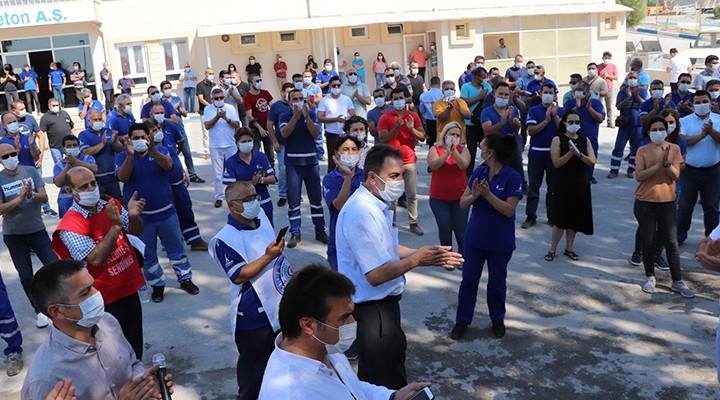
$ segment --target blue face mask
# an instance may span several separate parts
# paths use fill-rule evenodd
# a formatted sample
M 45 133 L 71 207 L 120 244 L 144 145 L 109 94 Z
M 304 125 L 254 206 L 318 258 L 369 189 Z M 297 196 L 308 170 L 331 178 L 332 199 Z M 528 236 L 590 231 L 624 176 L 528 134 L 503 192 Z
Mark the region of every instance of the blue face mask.
M 508 99 L 506 98 L 502 98 L 496 97 L 495 100 L 495 105 L 502 108 L 506 107 L 508 104 Z
M 393 107 L 394 109 L 399 111 L 405 109 L 406 103 L 407 102 L 403 99 L 393 100 Z

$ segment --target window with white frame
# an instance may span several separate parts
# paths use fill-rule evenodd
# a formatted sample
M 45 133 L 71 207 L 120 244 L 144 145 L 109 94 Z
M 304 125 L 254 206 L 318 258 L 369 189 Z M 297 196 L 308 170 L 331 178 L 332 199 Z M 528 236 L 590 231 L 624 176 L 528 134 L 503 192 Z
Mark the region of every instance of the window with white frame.
M 163 53 L 165 72 L 165 79 L 171 81 L 177 81 L 186 63 L 188 63 L 189 56 L 189 52 L 187 39 L 178 39 L 170 41 L 162 42 L 161 45 L 163 49 Z
M 279 32 L 280 42 L 283 44 L 295 44 L 298 42 L 297 33 L 296 31 L 281 31 Z
M 400 24 L 388 24 L 387 26 L 387 30 L 388 36 L 400 36 L 403 34 L 404 30 L 404 26 L 401 22 Z
M 367 26 L 356 26 L 350 28 L 351 38 L 354 39 L 368 39 L 368 30 Z
M 148 80 L 147 58 L 144 44 L 122 44 L 116 46 L 116 53 L 120 63 L 122 71 L 127 71 L 136 84 L 146 84 Z

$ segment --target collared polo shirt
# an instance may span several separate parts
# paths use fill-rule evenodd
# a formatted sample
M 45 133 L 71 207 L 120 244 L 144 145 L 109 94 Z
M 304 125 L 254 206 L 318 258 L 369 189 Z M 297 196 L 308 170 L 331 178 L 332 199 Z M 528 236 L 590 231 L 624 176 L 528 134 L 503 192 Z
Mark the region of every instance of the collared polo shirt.
M 709 74 L 705 68 L 700 73 L 696 75 L 692 85 L 693 89 L 700 90 L 705 90 L 707 83 L 711 80 L 716 79 L 720 79 L 720 74 L 717 70 L 710 73 Z
M 58 193 L 57 199 L 59 204 L 64 204 L 67 206 L 63 209 L 69 210 L 73 202 L 73 197 L 66 191 L 66 187 L 64 184 L 60 189 Z M 53 170 L 53 179 L 60 175 L 64 169 L 67 163 L 64 157 L 58 163 L 54 165 Z M 77 158 L 83 162 L 94 164 L 96 163 L 94 157 L 89 155 L 81 154 Z M 81 260 L 86 257 L 76 258 L 75 259 Z M 68 248 L 72 255 L 72 249 Z M 71 169 L 75 167 L 76 166 L 72 166 Z
M 699 168 L 710 167 L 720 162 L 720 145 L 709 135 L 698 142 L 687 147 L 687 153 L 686 164 L 692 167 Z M 701 134 L 703 124 L 711 119 L 714 127 L 720 127 L 720 115 L 711 112 L 708 116 L 702 119 L 694 113 L 680 119 L 680 135 L 688 137 Z
M 276 138 L 281 145 L 285 145 L 285 140 L 280 133 L 279 120 L 280 115 L 291 111 L 292 107 L 291 105 L 283 101 L 276 101 L 271 105 L 269 110 L 267 119 L 269 123 L 271 123 L 274 129 Z
M 483 124 L 489 121 L 494 125 L 498 123 L 502 120 L 502 116 L 498 112 L 494 106 L 489 106 L 482 111 L 481 120 Z M 503 125 L 498 133 L 503 136 L 513 135 L 517 132 L 511 127 L 511 119 L 508 118 L 505 124 Z M 514 113 L 514 118 L 519 118 L 520 116 L 519 111 L 517 107 L 513 107 Z
M 138 198 L 143 198 L 147 201 L 141 216 L 144 221 L 149 222 L 164 220 L 176 212 L 173 201 L 173 197 L 172 190 L 169 179 L 169 172 L 162 169 L 147 151 L 142 158 L 137 152 L 134 156 L 133 170 L 128 182 L 125 182 L 123 188 L 123 195 L 125 202 L 129 202 L 132 195 L 136 190 L 138 193 Z M 116 173 L 123 164 L 127 156 L 127 152 L 123 151 L 118 153 L 115 159 Z M 168 150 L 163 146 L 158 146 L 157 150 L 164 155 L 169 156 Z
M 21 148 L 18 154 L 19 165 L 35 167 L 35 162 L 30 151 L 30 147 L 28 135 L 24 134 L 16 134 L 20 136 L 20 144 Z M 4 143 L 9 144 L 15 148 L 15 137 L 9 134 L 0 138 L 0 144 Z M 37 148 L 37 137 L 36 142 L 32 145 Z
M 680 96 L 679 91 L 675 91 L 670 93 L 671 98 L 672 98 L 671 102 L 672 108 L 679 112 L 682 118 L 692 113 L 692 110 L 687 110 L 683 108 L 679 108 L 679 103 L 685 102 L 692 105 L 692 98 L 694 93 L 689 91 L 685 96 Z M 661 105 L 664 106 L 664 103 Z
M 318 164 L 315 142 L 315 138 L 310 134 L 305 121 L 305 117 L 301 115 L 295 124 L 295 128 L 290 136 L 286 138 L 285 149 L 285 161 L 286 165 L 310 166 Z M 280 115 L 279 120 L 279 125 L 281 129 L 288 124 L 293 115 L 291 111 Z M 308 114 L 312 122 L 317 125 L 317 117 L 315 111 L 308 110 Z
M 106 127 L 114 132 L 117 132 L 118 136 L 124 136 L 129 134 L 129 126 L 137 121 L 132 113 L 131 113 L 124 116 L 120 115 L 115 108 L 108 116 L 106 123 Z
M 161 103 L 165 111 L 164 118 L 169 119 L 173 115 L 179 113 L 175 109 L 171 103 L 164 99 L 161 99 Z M 152 107 L 154 104 L 151 100 L 142 106 L 140 115 L 142 119 L 147 119 L 152 116 L 150 115 Z
M 596 144 L 599 134 L 599 127 L 600 123 L 594 120 L 587 108 L 587 103 L 583 102 L 576 110 L 580 116 L 582 131 L 591 141 L 595 140 Z M 603 102 L 597 99 L 591 99 L 586 100 L 592 102 L 591 107 L 602 115 L 604 120 L 606 116 Z M 570 110 L 574 108 L 577 100 L 573 98 L 562 106 L 566 110 Z
M 62 146 L 62 138 L 68 135 L 72 134 L 72 130 L 74 126 L 74 123 L 68 113 L 62 108 L 57 114 L 50 111 L 46 112 L 40 119 L 40 129 L 46 133 L 49 143 L 49 148 L 58 149 Z
M 530 137 L 530 147 L 528 151 L 528 158 L 550 160 L 550 149 L 553 138 L 557 135 L 557 126 L 556 128 L 554 117 L 551 115 L 550 119 L 544 129 L 540 132 Z M 528 127 L 540 124 L 546 119 L 547 107 L 543 103 L 529 109 L 526 124 Z M 563 115 L 565 109 L 558 107 L 558 116 Z
M 106 112 L 103 104 L 97 100 L 92 100 L 91 104 L 89 105 L 84 119 L 85 123 L 85 128 L 88 129 L 90 128 L 89 120 L 90 110 L 98 110 L 102 112 Z M 78 107 L 78 114 L 79 116 L 86 106 L 84 102 L 81 102 Z
M 49 72 L 48 76 L 51 81 L 51 86 L 54 88 L 61 88 L 63 84 L 63 78 L 67 75 L 60 69 L 56 69 Z
M 329 73 L 323 69 L 323 70 L 318 73 L 316 77 L 316 83 L 319 84 L 324 84 L 328 82 L 329 82 L 330 78 L 334 76 L 338 76 L 337 72 L 335 70 L 331 70 Z M 322 93 L 325 94 L 329 93 L 329 84 L 322 89 Z
M 420 107 L 420 113 L 425 120 L 430 120 L 435 121 L 436 117 L 434 113 L 434 108 L 435 102 L 443 98 L 443 93 L 438 88 L 432 87 L 429 90 L 419 95 Z
M 28 91 L 36 90 L 37 88 L 36 80 L 38 79 L 38 75 L 32 68 L 29 72 L 24 70 L 20 73 L 20 80 L 22 81 L 26 78 L 31 78 L 23 83 L 23 90 Z
M 401 117 L 395 110 L 388 112 L 381 116 L 377 130 L 386 130 L 390 131 L 394 128 L 396 119 L 402 118 L 403 122 L 399 130 L 391 140 L 387 144 L 399 150 L 402 158 L 403 164 L 411 164 L 416 163 L 417 157 L 415 151 L 416 140 L 415 136 L 407 126 L 407 122 L 412 119 L 415 128 L 422 128 L 422 122 L 417 114 L 406 109 Z
M 115 181 L 115 152 L 112 147 L 112 131 L 106 128 L 99 132 L 88 129 L 83 131 L 78 135 L 81 151 L 100 144 L 102 140 L 102 134 L 107 136 L 106 142 L 102 150 L 98 153 L 94 155 L 98 167 L 98 171 L 95 175 L 98 184 L 105 185 Z
M 225 161 L 222 181 L 225 186 L 237 181 L 251 181 L 253 177 L 256 173 L 260 172 L 265 176 L 274 176 L 275 172 L 266 155 L 259 151 L 253 149 L 250 163 L 246 163 L 240 156 L 241 153 L 239 151 Z M 255 184 L 256 192 L 260 197 L 260 203 L 264 205 L 272 201 L 269 193 L 267 184 L 259 184 Z
M 351 99 L 354 109 L 356 115 L 361 117 L 366 118 L 367 114 L 367 106 L 363 103 L 357 98 L 351 98 L 354 92 L 357 90 L 359 96 L 366 97 L 366 98 L 372 96 L 366 84 L 359 81 L 354 85 L 347 83 L 343 83 L 341 90 L 341 94 Z
M 509 80 L 511 82 L 515 82 L 519 81 L 522 76 L 527 75 L 527 71 L 525 67 L 517 68 L 514 66 L 512 67 L 507 69 L 505 74 L 505 78 Z

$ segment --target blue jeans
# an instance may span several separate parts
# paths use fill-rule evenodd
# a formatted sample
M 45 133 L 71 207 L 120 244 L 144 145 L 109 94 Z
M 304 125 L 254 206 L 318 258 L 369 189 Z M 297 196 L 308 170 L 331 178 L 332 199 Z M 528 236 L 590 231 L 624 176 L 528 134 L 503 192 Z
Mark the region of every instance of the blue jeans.
M 640 146 L 642 139 L 642 127 L 629 127 L 619 128 L 617 134 L 614 148 L 612 152 L 610 173 L 618 173 L 619 169 L 620 169 L 625 147 L 629 140 L 630 144 L 630 155 L 628 168 L 628 172 L 635 171 L 635 158 L 637 150 Z
M 680 176 L 680 180 L 682 188 L 679 201 L 677 215 L 677 232 L 678 242 L 682 243 L 686 240 L 688 231 L 691 225 L 692 214 L 696 204 L 699 193 L 704 216 L 704 236 L 709 236 L 712 231 L 718 224 L 720 212 L 719 213 L 720 193 L 720 167 L 716 166 L 707 168 L 695 168 L 687 165 L 685 169 Z
M 325 154 L 325 150 L 323 146 L 323 128 L 324 127 L 320 126 L 319 133 L 317 137 L 315 139 L 315 144 L 317 157 L 320 158 L 324 156 Z
M 290 231 L 292 235 L 301 236 L 301 219 L 300 202 L 302 186 L 304 182 L 309 201 L 311 210 L 311 217 L 317 233 L 324 231 L 325 227 L 324 212 L 322 204 L 321 183 L 318 164 L 312 165 L 302 166 L 287 164 L 286 168 L 288 204 L 288 214 L 290 225 Z
M 375 73 L 376 85 L 376 89 L 381 88 L 383 84 L 383 82 L 385 78 L 384 72 L 382 73 Z
M 287 183 L 285 161 L 285 144 L 280 144 L 280 150 L 277 154 L 278 164 L 277 176 L 278 182 L 278 197 L 282 199 L 287 199 Z
M 42 230 L 37 232 L 28 234 L 7 234 L 3 235 L 3 240 L 10 254 L 14 266 L 17 271 L 20 278 L 21 284 L 36 313 L 40 313 L 40 311 L 33 301 L 30 295 L 30 288 L 32 279 L 34 274 L 32 260 L 30 250 L 32 249 L 40 260 L 43 265 L 58 259 L 51 247 L 51 242 L 46 230 Z
M 14 314 L 3 279 L 0 273 L 0 336 L 7 344 L 7 346 L 4 350 L 5 357 L 6 356 L 12 353 L 22 353 L 22 335 Z
M 192 113 L 195 112 L 195 99 L 196 89 L 197 88 L 194 87 L 190 88 L 184 88 L 184 101 L 185 107 L 187 111 Z
M 157 240 L 159 236 L 161 244 L 162 244 L 178 279 L 181 282 L 192 278 L 191 266 L 188 260 L 177 214 L 174 213 L 168 217 L 159 221 L 144 222 L 144 229 L 141 239 L 146 244 L 145 253 L 145 260 L 143 267 L 146 281 L 153 287 L 165 287 L 165 279 L 162 268 L 159 262 L 157 252 Z
M 65 107 L 65 100 L 64 93 L 62 87 L 53 87 L 53 97 L 59 101 L 61 106 Z
M 363 72 L 363 74 L 358 73 L 358 81 L 360 81 L 362 83 L 366 83 L 366 76 Z
M 465 325 L 470 325 L 473 318 L 479 284 L 485 262 L 487 261 L 488 267 L 487 302 L 491 321 L 504 321 L 506 312 L 506 288 L 507 266 L 512 256 L 512 252 L 496 252 L 478 248 L 466 241 L 463 255 L 465 260 L 463 265 L 462 276 L 458 297 L 458 306 L 456 316 L 456 324 Z
M 60 149 L 51 148 L 50 150 L 54 165 L 61 161 L 63 159 L 63 155 Z
M 187 171 L 189 177 L 193 177 L 197 176 L 195 171 L 194 164 L 192 157 L 192 154 L 188 138 L 185 129 L 184 125 L 180 119 L 179 129 L 184 140 L 184 144 L 182 152 Z
M 439 241 L 442 246 L 452 246 L 452 236 L 454 232 L 458 246 L 458 251 L 462 254 L 464 246 L 464 235 L 468 220 L 469 208 L 464 209 L 460 207 L 459 200 L 452 201 L 435 199 L 431 197 L 429 201 L 430 206 L 438 226 Z
M 599 148 L 598 137 L 594 137 L 591 135 L 586 136 L 589 140 L 593 149 L 596 160 L 599 158 L 598 152 Z M 591 165 L 593 166 L 587 166 L 586 169 L 589 180 L 590 179 L 594 178 L 594 173 L 595 165 Z

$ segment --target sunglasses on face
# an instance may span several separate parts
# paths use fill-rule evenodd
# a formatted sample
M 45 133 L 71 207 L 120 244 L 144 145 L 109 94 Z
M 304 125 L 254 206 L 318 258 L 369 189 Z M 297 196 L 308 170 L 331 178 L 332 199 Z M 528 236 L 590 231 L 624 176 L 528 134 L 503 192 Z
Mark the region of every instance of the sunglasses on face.
M 150 94 L 152 97 L 152 95 L 160 93 L 159 91 L 153 91 L 155 92 L 151 92 Z
M 385 75 L 386 78 L 390 78 L 395 76 L 394 75 Z
M 0 157 L 2 160 L 6 160 L 12 157 L 16 157 L 18 154 L 17 152 L 14 152 L 10 153 L 3 155 Z
M 224 97 L 220 96 L 222 97 L 213 97 L 213 100 L 224 100 Z
M 356 76 L 359 74 L 355 73 L 349 73 L 348 76 Z

